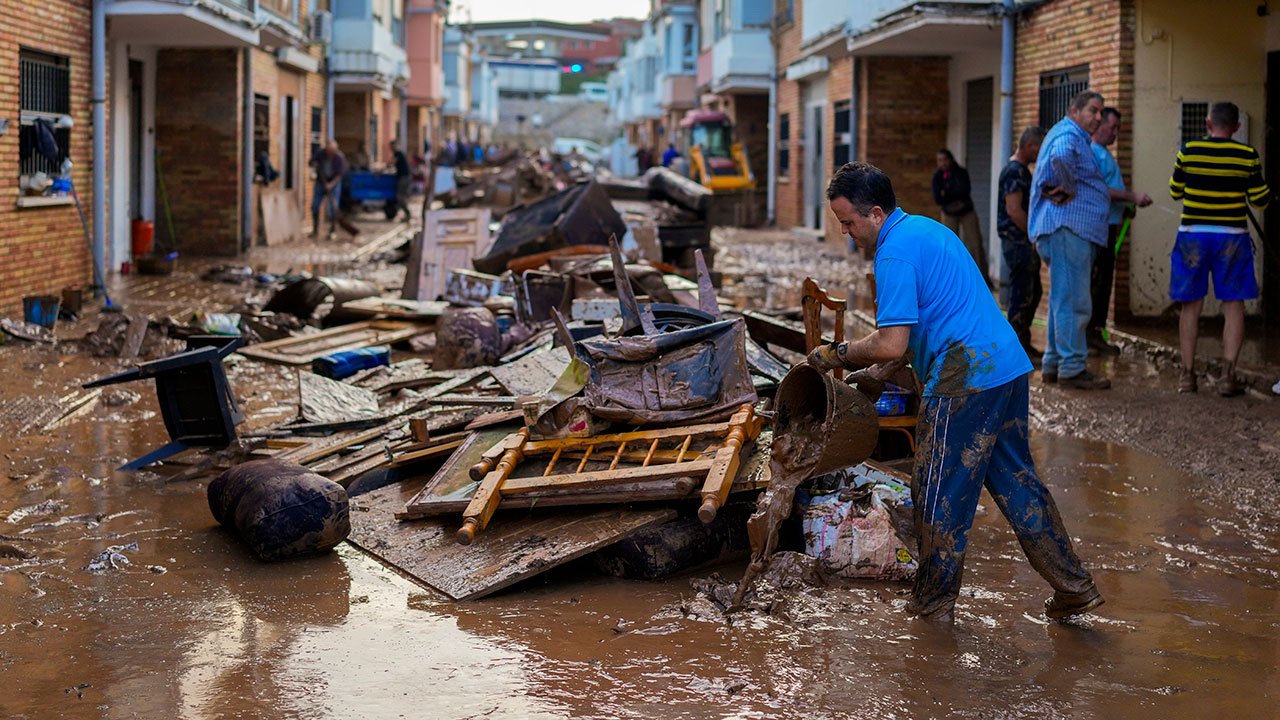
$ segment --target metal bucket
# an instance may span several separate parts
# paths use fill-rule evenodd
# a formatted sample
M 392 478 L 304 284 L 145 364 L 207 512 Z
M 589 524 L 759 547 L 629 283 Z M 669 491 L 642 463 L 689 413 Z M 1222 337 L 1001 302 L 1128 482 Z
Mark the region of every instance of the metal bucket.
M 862 392 L 844 382 L 805 364 L 800 364 L 790 370 L 777 389 L 774 428 L 775 443 L 789 433 L 803 433 L 819 437 L 822 445 L 813 466 L 805 473 L 810 477 L 857 465 L 870 457 L 878 441 L 879 419 L 874 406 Z

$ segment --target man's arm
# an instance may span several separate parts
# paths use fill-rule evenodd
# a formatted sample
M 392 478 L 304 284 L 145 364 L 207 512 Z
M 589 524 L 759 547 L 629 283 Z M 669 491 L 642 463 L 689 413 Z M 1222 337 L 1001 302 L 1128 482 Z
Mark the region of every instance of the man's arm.
M 1261 163 L 1255 154 L 1253 167 L 1249 179 L 1249 188 L 1247 192 L 1249 202 L 1256 207 L 1262 208 L 1266 206 L 1270 199 L 1270 190 L 1261 173 Z
M 1014 192 L 1008 192 L 1005 196 L 1005 208 L 1008 215 L 1014 224 L 1025 233 L 1028 233 L 1028 220 L 1027 215 L 1022 206 L 1023 191 L 1019 190 Z
M 1177 155 L 1175 160 L 1174 169 L 1169 184 L 1171 197 L 1175 200 L 1181 200 L 1185 194 L 1186 175 L 1183 166 L 1183 153 L 1180 151 Z
M 971 183 L 969 175 L 966 169 L 958 168 L 954 171 L 956 178 L 956 193 L 960 199 L 971 195 Z
M 942 174 L 942 170 L 936 170 L 933 176 L 931 185 L 934 199 L 936 204 L 940 206 L 945 204 L 945 191 L 943 187 Z
M 878 329 L 858 340 L 842 344 L 840 355 L 847 367 L 864 367 L 901 358 L 907 351 L 911 327 L 910 325 L 898 325 Z
M 1135 204 L 1139 207 L 1144 207 L 1149 206 L 1153 202 L 1148 194 L 1125 190 L 1121 189 L 1109 188 L 1109 196 L 1112 201 L 1116 201 Z

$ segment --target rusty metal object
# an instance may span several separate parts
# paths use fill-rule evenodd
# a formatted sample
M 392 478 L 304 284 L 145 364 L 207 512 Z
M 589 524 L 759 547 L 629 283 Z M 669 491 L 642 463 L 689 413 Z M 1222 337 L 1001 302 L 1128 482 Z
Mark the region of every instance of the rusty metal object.
M 790 371 L 779 386 L 776 397 L 775 438 L 780 439 L 791 433 L 815 434 L 821 444 L 820 450 L 813 458 L 809 468 L 789 468 L 793 471 L 802 471 L 809 477 L 856 465 L 868 458 L 875 448 L 878 439 L 879 419 L 873 404 L 857 389 L 806 364 L 799 364 Z

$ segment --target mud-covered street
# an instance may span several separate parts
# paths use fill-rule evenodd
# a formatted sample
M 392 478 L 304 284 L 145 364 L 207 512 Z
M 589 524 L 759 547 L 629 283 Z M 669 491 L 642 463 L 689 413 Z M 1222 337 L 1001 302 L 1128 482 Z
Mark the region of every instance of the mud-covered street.
M 840 582 L 795 593 L 770 614 L 724 614 L 690 589 L 691 578 L 741 576 L 745 558 L 655 582 L 607 579 L 584 559 L 475 603 L 450 603 L 345 543 L 328 555 L 273 564 L 259 562 L 209 515 L 206 480 L 168 480 L 158 472 L 116 473 L 111 468 L 166 441 L 150 385 L 120 386 L 83 414 L 44 426 L 42 403 L 64 396 L 84 382 L 128 367 L 120 360 L 95 358 L 74 343 L 1 347 L 0 422 L 0 668 L 8 686 L 0 696 L 0 716 L 18 718 L 395 718 L 1131 717 L 1138 718 L 1268 717 L 1274 713 L 1280 669 L 1280 402 L 1256 393 L 1233 399 L 1176 394 L 1176 377 L 1130 346 L 1119 358 L 1092 367 L 1116 382 L 1111 392 L 1082 393 L 1032 382 L 1033 452 L 1077 547 L 1107 600 L 1099 612 L 1065 625 L 1045 620 L 1042 603 L 1051 591 L 1027 563 L 1006 523 L 985 494 L 969 545 L 964 589 L 953 628 L 935 626 L 906 615 L 907 583 Z M 719 233 L 715 265 L 725 276 L 723 295 L 742 308 L 795 309 L 805 275 L 866 304 L 865 267 L 836 248 L 772 231 Z M 170 279 L 121 282 L 117 302 L 156 314 L 219 309 L 246 293 L 244 287 L 207 283 L 186 268 Z M 227 369 L 251 429 L 294 415 L 297 397 L 291 369 L 238 357 Z M 402 267 L 362 261 L 358 273 L 392 285 Z M 313 267 L 344 268 L 345 248 L 302 255 Z M 270 270 L 298 264 L 298 256 L 269 255 L 250 260 Z M 59 334 L 85 334 L 97 320 L 92 317 Z

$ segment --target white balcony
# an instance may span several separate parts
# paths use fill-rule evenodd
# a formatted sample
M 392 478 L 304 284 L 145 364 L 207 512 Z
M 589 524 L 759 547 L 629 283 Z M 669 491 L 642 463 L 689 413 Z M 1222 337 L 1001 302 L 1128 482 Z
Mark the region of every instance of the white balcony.
M 742 29 L 730 32 L 715 43 L 712 50 L 711 91 L 716 93 L 733 92 L 768 92 L 770 71 L 775 62 L 768 29 Z
M 397 44 L 390 31 L 385 26 L 371 18 L 340 18 L 334 21 L 333 40 L 330 52 L 330 68 L 334 76 L 335 84 L 341 87 L 352 89 L 387 90 L 407 82 L 409 75 L 406 51 Z
M 248 0 L 110 0 L 104 9 L 110 21 L 110 35 L 113 40 L 121 42 L 168 47 L 241 47 L 258 45 L 260 38 L 255 12 Z

